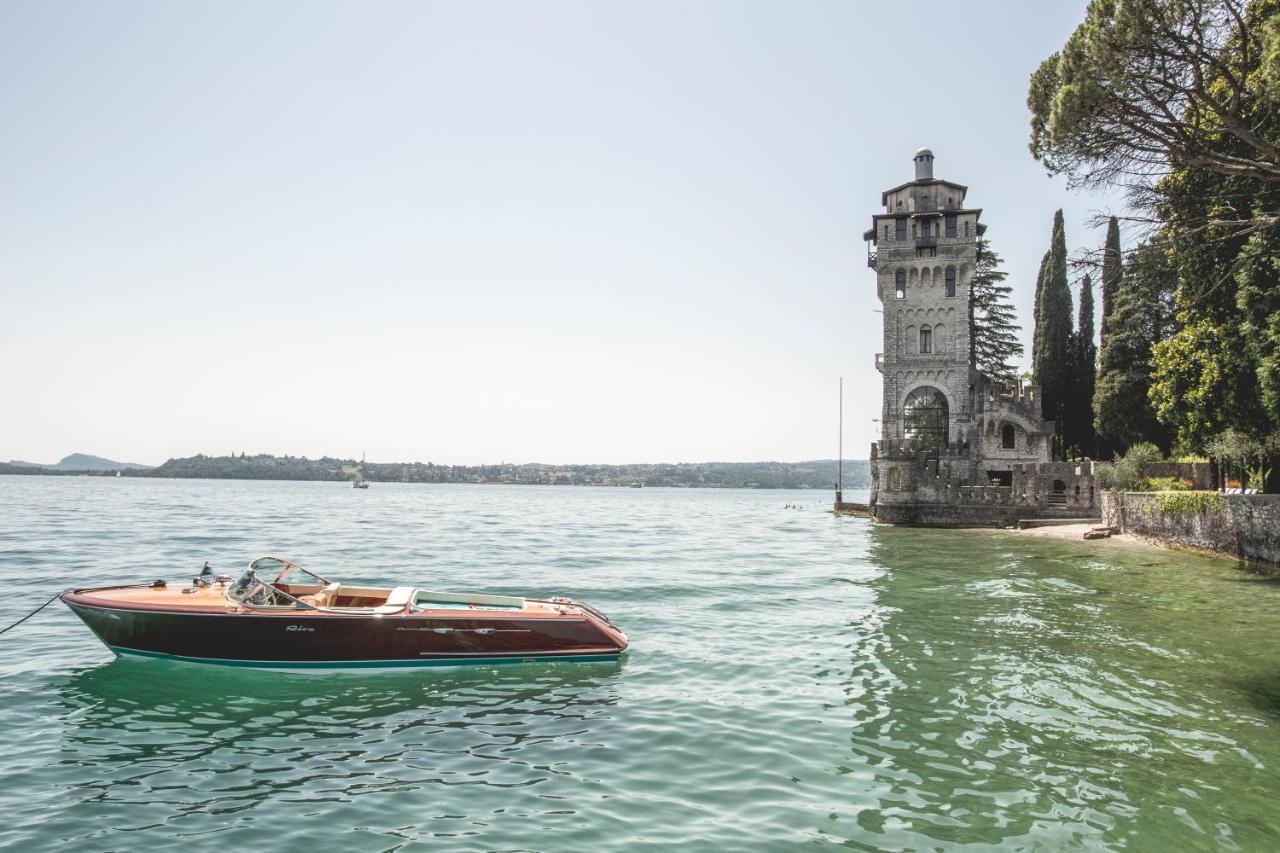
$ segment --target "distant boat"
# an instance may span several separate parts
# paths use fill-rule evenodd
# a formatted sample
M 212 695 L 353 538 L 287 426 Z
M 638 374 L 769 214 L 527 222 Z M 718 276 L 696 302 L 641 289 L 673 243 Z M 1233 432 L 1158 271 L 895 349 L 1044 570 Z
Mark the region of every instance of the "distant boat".
M 637 482 L 630 483 L 630 488 L 643 488 L 644 486 L 643 482 Z
M 365 462 L 365 455 L 363 452 L 359 473 L 359 478 L 352 484 L 355 489 L 369 489 L 369 483 L 366 478 L 364 470 Z
M 116 478 L 120 478 L 122 475 L 121 471 L 117 471 L 116 470 L 115 475 Z

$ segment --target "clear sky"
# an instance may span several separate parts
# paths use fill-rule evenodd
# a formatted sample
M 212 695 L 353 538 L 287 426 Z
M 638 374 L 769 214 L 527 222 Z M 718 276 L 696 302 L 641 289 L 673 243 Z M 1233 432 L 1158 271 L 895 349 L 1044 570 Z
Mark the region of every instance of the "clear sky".
M 1035 275 L 1056 207 L 1065 207 L 1070 249 L 1102 242 L 1084 223 L 1115 200 L 1069 193 L 1027 154 L 1026 78 L 1081 20 L 1086 1 L 961 3 L 745 2 L 84 3 L 0 2 L 0 457 L 50 463 L 73 450 L 151 464 L 175 456 L 246 451 L 446 463 L 802 460 L 836 455 L 837 377 L 845 376 L 845 456 L 865 458 L 879 409 L 880 316 L 862 239 L 882 190 L 912 178 L 912 152 L 931 146 L 938 176 L 965 184 L 1011 274 L 1026 338 Z

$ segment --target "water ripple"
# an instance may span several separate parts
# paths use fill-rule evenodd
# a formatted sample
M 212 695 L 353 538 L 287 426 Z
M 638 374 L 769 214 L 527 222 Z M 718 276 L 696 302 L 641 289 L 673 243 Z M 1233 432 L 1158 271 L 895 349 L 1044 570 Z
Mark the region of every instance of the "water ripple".
M 779 849 L 831 846 L 868 850 L 1277 849 L 1280 835 L 1272 798 L 1280 765 L 1280 655 L 1267 640 L 1280 628 L 1279 587 L 1200 558 L 1117 547 L 1106 551 L 995 532 L 894 530 L 822 513 L 812 493 L 376 485 L 367 494 L 324 483 L 254 483 L 2 477 L 0 481 L 0 574 L 8 588 L 1 625 L 65 586 L 194 574 L 205 559 L 229 574 L 259 554 L 276 553 L 352 582 L 414 581 L 442 588 L 573 595 L 614 614 L 633 638 L 633 651 L 616 665 L 486 668 L 375 675 L 281 675 L 112 658 L 66 610 L 52 608 L 0 640 L 5 754 L 0 766 L 0 847 L 22 850 L 208 849 L 422 850 Z

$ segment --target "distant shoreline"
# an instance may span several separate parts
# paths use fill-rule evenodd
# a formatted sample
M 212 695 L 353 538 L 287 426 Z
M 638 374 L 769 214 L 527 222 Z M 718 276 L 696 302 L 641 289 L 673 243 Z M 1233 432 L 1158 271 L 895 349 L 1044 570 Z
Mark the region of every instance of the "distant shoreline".
M 213 458 L 203 455 L 169 460 L 156 468 L 71 470 L 0 463 L 0 475 L 127 477 L 174 479 L 350 482 L 363 477 L 372 483 L 432 483 L 436 484 L 600 486 L 642 488 L 732 488 L 833 490 L 841 467 L 836 460 L 815 460 L 795 463 L 757 462 L 660 463 L 617 465 L 554 465 L 534 463 L 469 466 L 439 465 L 432 463 L 362 463 L 353 459 L 233 455 Z M 869 489 L 870 471 L 868 460 L 844 460 L 842 469 L 845 490 Z
M 509 482 L 503 481 L 414 482 L 410 481 L 381 481 L 369 479 L 370 485 L 421 485 L 500 486 L 629 489 L 625 484 L 559 483 Z M 349 484 L 349 481 L 274 478 L 149 476 L 144 474 L 126 474 L 120 478 L 175 481 L 230 482 L 309 482 L 331 484 Z M 702 484 L 698 485 L 655 485 L 642 488 L 672 490 L 725 490 L 746 489 L 762 491 L 804 491 L 821 492 L 825 490 L 810 486 L 775 486 Z M 43 476 L 84 477 L 99 479 L 116 479 L 114 472 L 52 472 L 48 473 L 0 471 L 0 477 Z M 851 486 L 845 483 L 845 491 L 865 491 L 869 486 Z M 834 491 L 829 485 L 825 491 Z

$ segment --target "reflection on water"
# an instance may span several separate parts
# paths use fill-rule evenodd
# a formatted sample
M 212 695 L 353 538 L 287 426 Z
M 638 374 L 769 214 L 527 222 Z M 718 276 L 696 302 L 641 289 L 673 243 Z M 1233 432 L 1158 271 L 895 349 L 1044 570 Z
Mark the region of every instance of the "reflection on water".
M 456 786 L 481 786 L 493 789 L 533 787 L 569 770 L 566 757 L 602 747 L 596 730 L 612 718 L 624 663 L 448 669 L 429 674 L 384 673 L 377 676 L 275 674 L 157 661 L 116 660 L 54 681 L 51 710 L 62 721 L 58 774 L 77 777 L 63 792 L 73 814 L 126 816 L 135 829 L 152 820 L 184 826 L 183 833 L 224 832 L 256 826 L 256 811 L 287 807 L 295 817 L 329 814 L 326 804 L 354 804 L 369 795 L 422 793 L 428 803 L 440 796 L 424 792 Z M 66 841 L 90 840 L 103 828 L 94 820 L 74 819 L 63 825 Z
M 209 558 L 221 569 L 273 551 L 350 581 L 421 582 L 445 588 L 572 595 L 603 607 L 630 633 L 633 649 L 620 663 L 291 675 L 148 660 L 113 660 L 72 615 L 52 608 L 0 640 L 0 731 L 7 733 L 0 775 L 0 849 L 166 849 L 413 850 L 788 849 L 833 845 L 855 849 L 1280 849 L 1273 793 L 1280 781 L 1280 653 L 1270 640 L 1280 628 L 1280 586 L 1214 561 L 1114 544 L 1101 549 L 989 531 L 898 530 L 831 516 L 806 493 L 380 486 L 364 494 L 323 485 L 0 478 L 0 578 L 11 593 L 2 624 L 66 585 L 180 576 Z
M 1151 571 L 1150 552 L 1130 551 L 1120 563 L 1101 562 L 1089 551 L 1068 552 L 988 532 L 916 531 L 872 528 L 870 560 L 886 568 L 873 582 L 876 606 L 873 616 L 852 625 L 847 707 L 853 721 L 848 760 L 837 772 L 859 776 L 878 807 L 856 813 L 859 828 L 874 836 L 876 845 L 912 847 L 924 836 L 942 843 L 1012 844 L 1014 839 L 1035 840 L 1053 849 L 1129 846 L 1138 838 L 1142 849 L 1194 845 L 1275 849 L 1280 833 L 1262 804 L 1222 798 L 1221 793 L 1245 780 L 1277 777 L 1247 746 L 1280 720 L 1274 708 L 1241 707 L 1231 664 L 1213 674 L 1203 670 L 1200 655 L 1225 651 L 1224 621 L 1255 623 L 1232 611 L 1249 603 L 1186 597 L 1203 589 L 1204 576 Z M 1186 612 L 1193 601 L 1197 611 L 1192 619 L 1165 620 L 1160 611 Z M 959 544 L 967 557 L 961 564 L 953 554 Z

